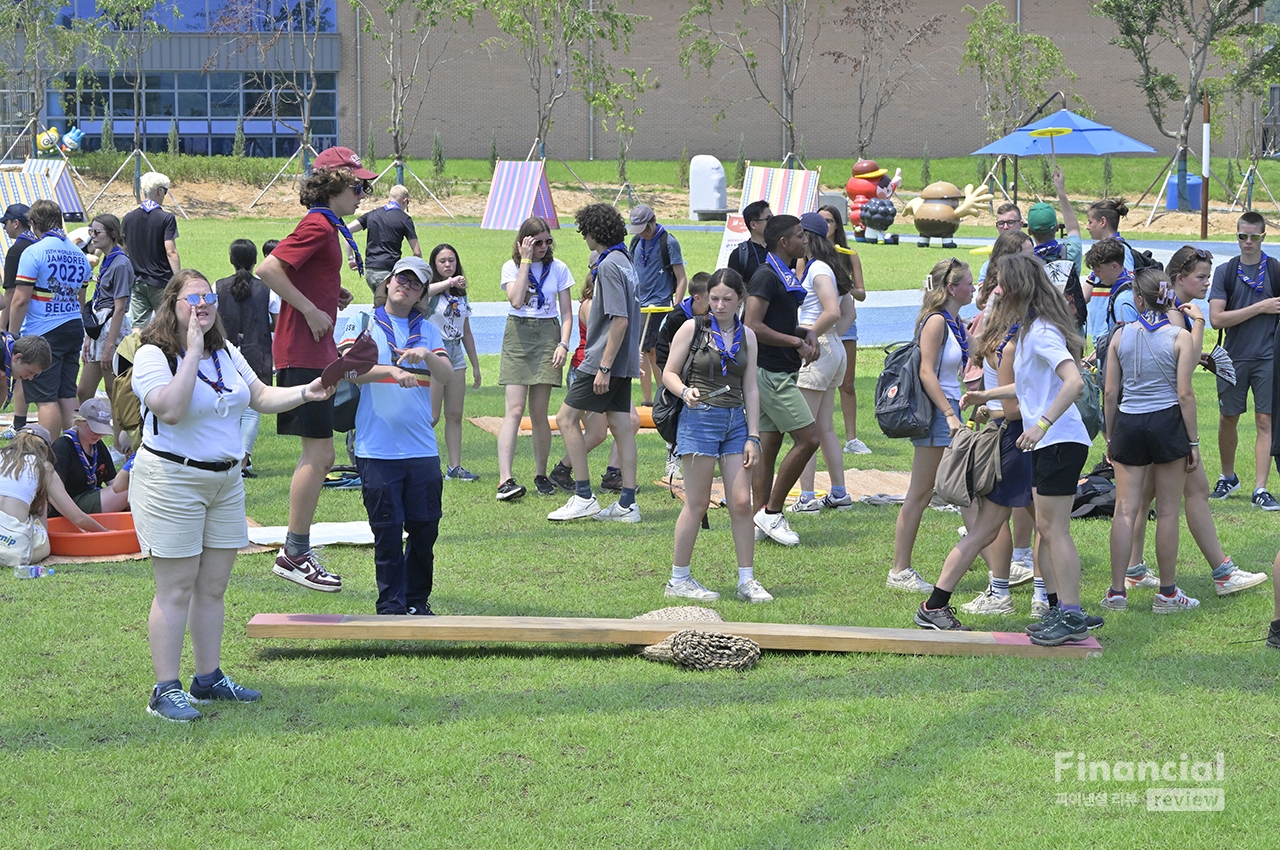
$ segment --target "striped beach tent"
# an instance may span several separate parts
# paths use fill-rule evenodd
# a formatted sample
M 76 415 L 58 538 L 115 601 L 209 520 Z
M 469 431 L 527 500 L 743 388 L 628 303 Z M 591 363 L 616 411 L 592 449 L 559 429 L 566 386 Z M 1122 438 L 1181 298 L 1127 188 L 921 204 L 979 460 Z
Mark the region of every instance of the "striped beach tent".
M 552 228 L 560 228 L 545 171 L 545 161 L 501 161 L 497 162 L 481 225 L 481 229 L 517 230 L 526 218 L 536 215 L 546 219 Z
M 54 192 L 53 200 L 57 202 L 63 213 L 65 220 L 71 222 L 82 222 L 86 220 L 84 206 L 75 185 L 73 176 L 67 162 L 60 157 L 45 159 L 27 159 L 24 163 L 22 169 L 24 173 L 40 174 L 46 177 Z
M 742 206 L 758 200 L 767 200 L 772 211 L 776 214 L 789 214 L 799 217 L 802 213 L 815 211 L 818 205 L 820 171 L 756 167 L 748 164 L 744 178 L 742 196 Z
M 45 175 L 16 170 L 0 169 L 0 213 L 11 204 L 21 203 L 30 206 L 36 199 L 54 199 L 54 189 Z M 12 242 L 0 228 L 0 242 L 6 252 Z

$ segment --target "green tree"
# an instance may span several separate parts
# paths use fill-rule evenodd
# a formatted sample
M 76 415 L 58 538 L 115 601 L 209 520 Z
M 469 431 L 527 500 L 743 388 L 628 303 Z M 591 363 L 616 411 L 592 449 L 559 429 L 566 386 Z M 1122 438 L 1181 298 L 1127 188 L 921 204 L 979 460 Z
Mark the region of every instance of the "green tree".
M 105 27 L 116 33 L 112 47 L 105 55 L 108 65 L 112 70 L 123 71 L 133 90 L 132 102 L 133 150 L 142 150 L 144 121 L 147 111 L 144 97 L 146 65 L 144 57 L 158 36 L 166 31 L 160 20 L 162 16 L 180 16 L 174 4 L 160 0 L 97 0 L 97 8 Z
M 694 64 L 705 69 L 709 77 L 717 61 L 724 55 L 732 73 L 739 70 L 746 74 L 754 93 L 743 100 L 724 103 L 716 117 L 723 117 L 729 108 L 741 102 L 762 100 L 781 122 L 783 129 L 784 156 L 797 152 L 797 134 L 794 111 L 795 102 L 811 67 L 825 9 L 824 0 L 741 0 L 741 12 L 737 10 L 738 0 L 732 0 L 733 11 L 725 15 L 725 0 L 691 0 L 690 9 L 681 16 L 678 34 L 682 44 L 678 60 L 688 77 Z M 762 13 L 773 19 L 770 26 L 757 28 L 743 21 L 754 13 Z
M 242 114 L 238 119 L 233 143 L 232 156 L 236 158 L 243 158 L 245 155 L 245 147 L 244 118 Z
M 101 128 L 100 135 L 100 150 L 107 153 L 115 153 L 117 149 L 115 143 L 113 122 L 109 111 L 104 117 Z
M 1117 33 L 1109 42 L 1133 54 L 1137 67 L 1136 85 L 1144 94 L 1149 112 L 1159 132 L 1178 144 L 1178 209 L 1191 209 L 1186 186 L 1188 143 L 1192 124 L 1196 119 L 1214 43 L 1226 36 L 1246 31 L 1252 26 L 1253 12 L 1265 6 L 1265 0 L 1101 0 L 1094 8 L 1095 14 L 1109 19 L 1116 25 Z M 1247 74 L 1259 69 L 1269 61 L 1266 57 L 1259 57 L 1242 71 Z M 1180 66 L 1180 72 L 1161 70 L 1161 62 L 1167 68 Z M 1176 57 L 1173 67 L 1167 63 Z
M 622 0 L 486 0 L 486 5 L 503 35 L 484 41 L 486 50 L 517 48 L 526 66 L 529 84 L 536 106 L 536 139 L 544 145 L 551 130 L 555 106 L 572 91 L 581 96 L 590 107 L 600 111 L 602 123 L 620 132 L 632 127 L 633 106 L 639 96 L 653 86 L 648 72 L 614 65 L 610 55 L 628 54 L 636 23 L 650 18 L 622 11 Z
M 740 134 L 740 141 L 736 163 L 733 184 L 735 188 L 741 189 L 744 185 L 747 166 L 747 162 L 745 146 L 745 134 Z
M 178 129 L 178 125 L 176 119 L 172 119 L 167 138 L 167 153 L 172 154 L 178 154 L 180 151 L 180 143 Z
M 930 165 L 930 156 L 927 141 L 925 141 L 923 148 L 920 172 L 920 179 L 922 188 L 932 183 L 932 177 Z
M 438 129 L 434 133 L 432 149 L 432 165 L 434 177 L 443 177 L 446 167 L 446 163 L 441 135 Z
M 489 163 L 491 175 L 496 172 L 496 165 L 499 158 L 498 147 L 496 137 L 496 129 L 491 132 L 491 140 L 489 156 Z
M 689 158 L 687 143 L 682 146 L 681 155 L 677 165 L 677 180 L 679 188 L 689 188 L 689 182 L 690 156 Z

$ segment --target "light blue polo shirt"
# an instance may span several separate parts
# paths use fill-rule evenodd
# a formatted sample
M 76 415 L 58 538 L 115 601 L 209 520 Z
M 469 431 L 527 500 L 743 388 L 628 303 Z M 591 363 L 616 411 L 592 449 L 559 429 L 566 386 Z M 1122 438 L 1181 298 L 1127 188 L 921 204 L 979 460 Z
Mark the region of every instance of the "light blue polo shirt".
M 25 250 L 20 257 L 16 279 L 17 285 L 33 285 L 32 297 L 21 329 L 21 335 L 43 335 L 67 323 L 82 321 L 78 295 L 91 276 L 91 267 L 83 252 L 66 238 L 49 234 Z
M 362 385 L 355 421 L 355 455 L 362 458 L 385 460 L 438 457 L 437 437 L 433 429 L 431 390 L 429 386 L 406 388 L 394 383 L 368 383 Z M 378 364 L 389 365 L 395 363 L 382 327 L 366 317 L 371 337 L 378 345 Z M 424 319 L 420 327 L 422 345 L 436 353 L 445 354 L 443 341 L 436 326 Z M 404 348 L 409 336 L 409 320 L 388 315 L 395 337 L 395 347 Z M 344 335 L 353 341 L 359 334 L 363 317 L 355 316 Z

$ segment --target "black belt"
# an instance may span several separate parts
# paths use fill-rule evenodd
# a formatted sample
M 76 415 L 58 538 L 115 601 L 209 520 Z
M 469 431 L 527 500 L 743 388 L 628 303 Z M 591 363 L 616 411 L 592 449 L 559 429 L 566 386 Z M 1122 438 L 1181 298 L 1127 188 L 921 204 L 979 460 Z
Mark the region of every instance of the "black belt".
M 224 472 L 239 464 L 241 461 L 234 460 L 211 462 L 194 460 L 156 449 L 143 443 L 143 448 L 159 457 L 181 465 L 208 471 Z

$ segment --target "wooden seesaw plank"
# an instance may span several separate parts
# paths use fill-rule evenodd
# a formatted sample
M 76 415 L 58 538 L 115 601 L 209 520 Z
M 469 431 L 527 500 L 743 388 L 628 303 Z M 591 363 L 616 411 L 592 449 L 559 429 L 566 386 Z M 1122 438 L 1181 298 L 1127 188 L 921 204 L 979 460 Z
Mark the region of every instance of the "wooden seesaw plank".
M 702 622 L 591 618 L 473 616 L 415 617 L 410 615 L 256 614 L 247 625 L 247 637 L 258 638 L 454 641 L 496 643 L 567 643 L 651 645 L 684 628 L 751 638 L 765 649 L 836 652 L 878 652 L 902 654 L 983 656 L 998 655 L 1039 658 L 1084 658 L 1101 656 L 1101 647 L 1094 638 L 1057 647 L 1043 647 L 1032 644 L 1026 634 L 997 632 L 942 632 L 918 629 L 869 628 L 768 623 Z

